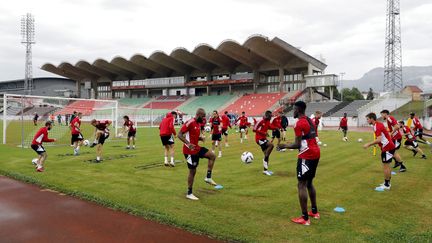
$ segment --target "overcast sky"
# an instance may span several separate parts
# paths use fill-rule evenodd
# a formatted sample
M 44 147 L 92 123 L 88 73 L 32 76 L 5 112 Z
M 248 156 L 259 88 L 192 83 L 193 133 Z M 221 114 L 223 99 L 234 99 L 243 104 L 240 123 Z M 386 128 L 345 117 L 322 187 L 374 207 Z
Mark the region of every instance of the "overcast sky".
M 216 48 L 224 39 L 233 39 L 241 43 L 254 34 L 261 34 L 272 38 L 276 36 L 314 56 L 322 55 L 328 64 L 327 73 L 336 73 L 345 72 L 347 80 L 359 78 L 366 72 L 375 67 L 384 66 L 384 45 L 386 0 L 304 0 L 300 1 L 286 0 L 216 0 L 212 1 L 200 0 L 91 0 L 16 0 L 3 2 L 0 6 L 0 80 L 20 79 L 24 77 L 25 48 L 20 42 L 20 17 L 28 11 L 35 16 L 36 34 L 36 43 L 33 50 L 34 77 L 53 76 L 39 68 L 47 62 L 57 65 L 64 61 L 74 63 L 82 59 L 91 62 L 98 58 L 109 60 L 118 55 L 128 59 L 137 52 L 149 57 L 155 50 L 161 50 L 168 54 L 176 47 L 184 47 L 191 51 L 200 43 L 207 43 Z M 403 54 L 403 65 L 432 65 L 432 0 L 401 0 L 401 11 Z

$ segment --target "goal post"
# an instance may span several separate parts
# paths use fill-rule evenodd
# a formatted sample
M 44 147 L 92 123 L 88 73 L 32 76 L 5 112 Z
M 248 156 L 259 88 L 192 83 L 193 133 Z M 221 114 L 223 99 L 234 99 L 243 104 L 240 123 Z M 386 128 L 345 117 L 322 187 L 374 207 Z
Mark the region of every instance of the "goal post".
M 93 139 L 94 127 L 89 124 L 92 119 L 103 120 L 111 120 L 113 125 L 110 129 L 116 135 L 119 125 L 118 101 L 114 100 L 83 99 L 77 98 L 54 97 L 11 94 L 4 94 L 3 99 L 3 144 L 10 144 L 25 147 L 29 146 L 35 134 L 39 128 L 43 127 L 46 121 L 51 121 L 54 125 L 52 129 L 49 133 L 49 137 L 57 140 L 56 144 L 64 145 L 69 144 L 71 138 L 69 125 L 74 111 L 83 113 L 81 129 L 85 139 Z M 97 113 L 97 109 L 107 109 L 110 111 L 101 114 Z

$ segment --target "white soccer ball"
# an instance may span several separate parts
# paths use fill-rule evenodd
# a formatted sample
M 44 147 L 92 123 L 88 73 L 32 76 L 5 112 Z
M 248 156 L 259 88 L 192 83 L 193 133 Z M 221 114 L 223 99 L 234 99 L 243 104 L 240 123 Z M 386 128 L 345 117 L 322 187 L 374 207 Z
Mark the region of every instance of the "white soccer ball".
M 242 162 L 247 164 L 251 163 L 254 159 L 253 154 L 250 152 L 245 151 L 247 152 L 243 152 L 241 156 L 241 158 Z
M 123 137 L 123 134 L 122 133 L 118 133 L 117 136 L 119 138 Z
M 210 132 L 211 131 L 211 127 L 209 126 L 205 126 L 204 130 L 207 132 Z
M 328 144 L 323 144 L 324 147 L 328 146 L 326 145 Z
M 33 165 L 37 165 L 38 159 L 39 158 L 34 158 L 33 160 L 32 158 L 32 163 Z
M 245 133 L 245 129 L 242 128 L 240 131 L 241 133 Z
M 346 142 L 347 141 L 349 140 L 345 137 L 343 137 L 342 140 Z
M 323 144 L 321 143 L 323 142 L 319 141 L 316 143 L 320 146 Z
M 89 140 L 84 140 L 83 143 L 84 146 L 88 146 L 90 144 Z
M 359 143 L 363 142 L 363 140 L 364 139 L 360 138 L 358 140 Z

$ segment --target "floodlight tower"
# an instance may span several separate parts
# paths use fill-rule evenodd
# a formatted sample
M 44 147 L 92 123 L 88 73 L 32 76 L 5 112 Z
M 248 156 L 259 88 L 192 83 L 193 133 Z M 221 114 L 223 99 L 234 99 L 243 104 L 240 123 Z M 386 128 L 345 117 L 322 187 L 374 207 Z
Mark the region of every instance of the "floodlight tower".
M 403 88 L 402 71 L 402 54 L 401 37 L 400 14 L 400 0 L 387 0 L 387 12 L 385 46 L 385 55 L 384 78 L 384 91 L 391 92 L 395 92 L 399 91 Z
M 25 73 L 24 86 L 24 92 L 27 94 L 31 94 L 32 88 L 33 90 L 32 59 L 32 45 L 35 44 L 35 38 L 34 17 L 29 13 L 25 14 L 27 15 L 22 16 L 21 21 L 21 34 L 22 38 L 21 43 L 25 45 L 26 47 Z

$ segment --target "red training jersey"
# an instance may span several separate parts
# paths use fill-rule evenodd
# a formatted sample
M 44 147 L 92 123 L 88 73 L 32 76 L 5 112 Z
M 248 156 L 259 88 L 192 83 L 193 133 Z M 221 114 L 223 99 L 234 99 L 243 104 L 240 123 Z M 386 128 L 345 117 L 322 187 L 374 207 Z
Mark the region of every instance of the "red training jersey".
M 123 126 L 129 127 L 128 128 L 129 132 L 135 132 L 136 130 L 136 128 L 133 121 L 129 120 L 125 122 L 124 122 Z
M 160 134 L 160 136 L 167 136 L 176 135 L 176 131 L 174 127 L 174 118 L 172 114 L 170 113 L 168 113 L 165 118 L 163 118 L 159 126 Z
M 320 149 L 315 138 L 315 137 L 308 138 L 304 137 L 311 133 L 311 125 L 315 127 L 315 125 L 312 120 L 308 121 L 309 118 L 305 116 L 301 116 L 298 120 L 294 126 L 294 130 L 296 138 L 297 137 L 302 137 L 301 144 L 300 148 L 299 149 L 298 158 L 303 159 L 312 160 L 319 159 L 320 157 Z M 313 128 L 316 130 L 316 127 Z
M 189 155 L 193 155 L 197 154 L 200 150 L 200 146 L 198 145 L 199 139 L 201 134 L 200 123 L 197 122 L 195 118 L 193 118 L 188 121 L 182 126 L 181 131 L 185 136 L 187 141 L 195 146 L 195 149 L 192 150 L 184 144 L 183 147 L 183 153 Z
M 248 117 L 246 116 L 240 116 L 236 121 L 236 123 L 239 122 L 239 126 L 247 126 L 248 124 Z
M 260 140 L 265 140 L 267 137 L 267 132 L 269 129 L 273 129 L 275 128 L 271 125 L 270 120 L 268 120 L 264 118 L 263 118 L 257 122 L 254 126 L 253 130 L 255 133 L 255 139 L 258 144 L 259 139 Z
M 408 141 L 413 142 L 411 141 L 415 141 L 415 139 L 414 134 L 413 134 L 411 129 L 407 126 L 406 125 L 402 127 L 402 130 L 407 140 Z
M 220 117 L 218 115 L 217 117 L 213 117 L 209 119 L 211 120 L 209 121 L 211 125 L 212 133 L 213 134 L 221 134 L 221 130 L 220 127 L 222 123 L 222 121 Z
M 55 140 L 48 137 L 48 131 L 47 127 L 43 127 L 38 130 L 38 131 L 35 135 L 32 141 L 32 145 L 42 145 L 43 142 L 52 142 Z
M 415 117 L 412 119 L 414 127 L 415 130 L 422 129 L 423 129 L 423 127 L 420 122 L 418 118 L 416 117 Z
M 78 116 L 76 117 L 72 120 L 70 124 L 71 128 L 71 134 L 76 135 L 76 134 L 80 134 L 80 129 L 81 121 L 79 117 Z
M 348 127 L 348 123 L 346 122 L 348 122 L 346 117 L 342 117 L 340 121 L 340 127 Z
M 231 128 L 230 120 L 228 116 L 227 115 L 223 115 L 221 119 L 222 119 L 222 128 L 226 130 L 229 126 Z
M 388 132 L 383 123 L 377 121 L 373 127 L 374 132 L 376 137 L 381 137 L 381 140 L 379 144 L 380 147 L 383 152 L 389 151 L 395 149 L 395 146 Z
M 109 133 L 109 130 L 107 128 L 109 125 L 109 121 L 107 120 L 103 121 L 98 121 L 98 124 L 95 126 L 98 130 L 103 131 L 106 133 Z
M 392 116 L 388 116 L 386 120 L 387 122 L 387 126 L 391 134 L 392 139 L 397 140 L 402 139 L 402 136 L 399 130 L 395 130 L 394 131 L 393 126 L 398 125 L 398 121 Z
M 277 116 L 272 120 L 271 124 L 273 128 L 273 130 L 282 129 L 282 125 L 281 120 L 282 120 L 281 116 Z

